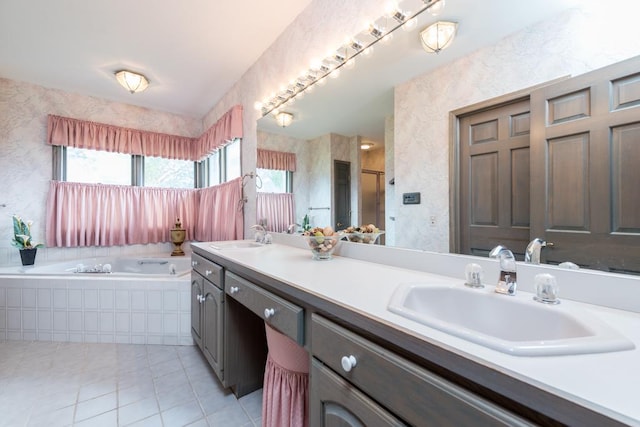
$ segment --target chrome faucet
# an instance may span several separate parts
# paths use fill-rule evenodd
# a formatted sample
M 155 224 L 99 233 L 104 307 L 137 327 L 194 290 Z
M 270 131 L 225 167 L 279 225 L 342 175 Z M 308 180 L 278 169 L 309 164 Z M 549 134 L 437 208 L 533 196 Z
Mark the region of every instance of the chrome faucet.
M 249 228 L 256 229 L 255 237 L 255 241 L 262 244 L 267 244 L 271 243 L 271 236 L 262 225 L 257 224 L 252 226 Z
M 501 245 L 499 245 L 490 252 L 490 257 L 498 259 L 500 264 L 500 273 L 497 285 L 494 292 L 512 296 L 516 294 L 517 288 L 517 282 L 516 261 L 512 251 Z
M 540 238 L 535 238 L 526 246 L 524 261 L 527 263 L 536 264 L 540 264 L 540 257 L 542 248 L 548 246 L 553 246 L 553 243 L 546 241 Z

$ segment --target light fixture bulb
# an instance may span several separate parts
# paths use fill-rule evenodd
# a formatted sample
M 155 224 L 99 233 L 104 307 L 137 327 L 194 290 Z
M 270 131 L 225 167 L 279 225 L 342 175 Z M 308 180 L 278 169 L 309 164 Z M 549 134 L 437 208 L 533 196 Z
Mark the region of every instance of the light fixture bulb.
M 360 148 L 363 150 L 368 150 L 372 148 L 374 144 L 365 142 L 360 145 Z
M 444 9 L 445 5 L 445 0 L 440 0 L 438 1 L 428 8 L 428 13 L 429 13 L 433 16 L 437 16 L 441 14 Z
M 149 83 L 148 79 L 144 75 L 126 70 L 120 70 L 115 73 L 116 78 L 119 84 L 129 91 L 131 93 L 142 92 L 148 87 Z
M 417 16 L 406 21 L 404 25 L 402 27 L 403 30 L 408 32 L 414 30 L 417 26 L 417 22 L 418 24 Z

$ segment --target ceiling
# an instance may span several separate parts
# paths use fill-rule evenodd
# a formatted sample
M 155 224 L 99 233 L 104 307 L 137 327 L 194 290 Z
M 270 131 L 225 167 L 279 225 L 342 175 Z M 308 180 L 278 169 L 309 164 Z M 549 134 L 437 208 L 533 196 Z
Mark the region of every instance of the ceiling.
M 294 115 L 293 124 L 286 128 L 280 128 L 270 114 L 259 120 L 258 128 L 264 131 L 309 140 L 328 133 L 335 133 L 346 136 L 359 136 L 376 143 L 377 148 L 384 144 L 384 119 L 394 113 L 393 95 L 395 86 L 496 42 L 520 30 L 577 5 L 583 5 L 588 0 L 538 0 L 534 1 L 492 0 L 481 2 L 474 0 L 446 0 L 444 11 L 436 18 L 427 12 L 421 13 L 416 30 L 410 32 L 396 30 L 390 44 L 375 43 L 373 55 L 357 57 L 355 67 L 351 70 L 343 70 L 337 79 L 329 79 L 325 86 L 316 88 L 307 96 L 281 109 Z M 458 29 L 456 38 L 451 46 L 437 54 L 426 53 L 422 48 L 419 39 L 419 32 L 438 19 L 458 22 Z M 423 5 L 422 0 L 404 0 L 401 4 L 408 10 L 416 10 Z M 363 34 L 358 39 L 372 40 L 371 36 Z
M 159 1 L 155 0 L 1 0 L 0 5 L 0 77 L 32 83 L 69 92 L 200 118 L 204 116 L 256 61 L 311 0 L 246 0 L 242 1 L 214 0 Z M 113 72 L 125 68 L 145 74 L 152 83 L 145 92 L 132 95 L 117 84 Z

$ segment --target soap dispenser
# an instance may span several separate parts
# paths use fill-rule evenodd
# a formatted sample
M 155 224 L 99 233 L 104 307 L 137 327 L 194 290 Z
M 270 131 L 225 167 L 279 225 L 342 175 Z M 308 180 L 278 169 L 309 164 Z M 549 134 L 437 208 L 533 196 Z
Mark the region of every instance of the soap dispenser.
M 498 282 L 495 289 L 495 292 L 507 295 L 516 295 L 517 284 L 516 261 L 512 252 L 505 248 L 498 253 L 498 257 L 500 266 L 500 274 Z

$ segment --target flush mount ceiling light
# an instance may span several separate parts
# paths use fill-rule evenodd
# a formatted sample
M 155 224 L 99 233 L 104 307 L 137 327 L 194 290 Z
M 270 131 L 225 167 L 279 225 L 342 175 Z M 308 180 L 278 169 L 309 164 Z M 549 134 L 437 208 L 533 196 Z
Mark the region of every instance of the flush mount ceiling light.
M 131 71 L 125 70 L 120 70 L 115 73 L 116 78 L 119 84 L 131 93 L 142 92 L 148 87 L 149 83 L 148 79 L 144 75 L 136 73 Z
M 277 122 L 279 126 L 283 127 L 283 128 L 288 126 L 292 123 L 293 119 L 293 114 L 285 112 L 278 112 L 275 116 Z
M 347 38 L 345 43 L 335 49 L 326 58 L 314 60 L 309 67 L 298 76 L 281 86 L 279 90 L 254 103 L 255 109 L 261 112 L 263 117 L 280 109 L 286 107 L 297 98 L 310 91 L 316 86 L 321 86 L 328 81 L 327 77 L 337 77 L 341 69 L 348 69 L 355 66 L 355 60 L 358 55 L 370 55 L 376 43 L 382 43 L 389 42 L 397 29 L 410 30 L 417 25 L 417 17 L 424 12 L 437 9 L 441 11 L 444 5 L 444 0 L 422 0 L 422 6 L 414 13 L 399 8 L 398 4 L 394 1 L 383 16 L 369 23 L 368 28 L 353 36 Z M 447 46 L 440 46 L 439 50 Z
M 437 53 L 446 48 L 451 44 L 455 36 L 457 25 L 457 23 L 445 21 L 439 21 L 423 29 L 420 34 L 420 38 L 423 48 L 430 53 Z

